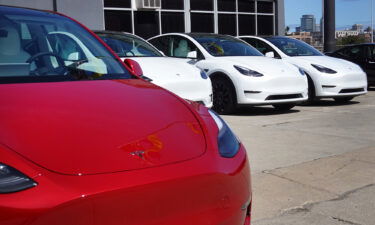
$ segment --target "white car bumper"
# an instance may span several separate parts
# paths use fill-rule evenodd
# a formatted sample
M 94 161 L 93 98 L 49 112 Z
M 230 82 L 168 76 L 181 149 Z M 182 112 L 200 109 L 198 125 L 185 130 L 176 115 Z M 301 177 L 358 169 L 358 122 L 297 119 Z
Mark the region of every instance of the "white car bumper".
M 314 82 L 315 84 L 316 96 L 319 98 L 337 97 L 344 96 L 355 96 L 362 95 L 367 93 L 367 80 L 365 72 L 352 72 L 354 73 L 340 74 L 325 74 L 320 76 L 319 82 Z
M 308 85 L 306 76 L 287 76 L 281 75 L 278 77 L 273 76 L 271 77 L 250 77 L 242 76 L 240 82 L 238 82 L 242 85 L 238 88 L 237 92 L 238 104 L 255 105 L 280 104 L 285 103 L 296 103 L 306 101 L 308 97 Z

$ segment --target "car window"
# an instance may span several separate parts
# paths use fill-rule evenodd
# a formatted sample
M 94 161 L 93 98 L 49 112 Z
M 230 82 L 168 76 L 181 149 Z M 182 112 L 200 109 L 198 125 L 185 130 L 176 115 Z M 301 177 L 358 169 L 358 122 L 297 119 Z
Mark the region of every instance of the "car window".
M 271 46 L 264 42 L 264 41 L 253 38 L 240 38 L 245 41 L 254 47 L 263 54 L 266 54 L 268 52 L 273 52 L 275 57 L 278 58 L 280 58 L 280 56 Z
M 99 31 L 98 35 L 117 53 L 121 57 L 159 57 L 164 56 L 160 52 L 151 45 L 145 41 L 135 36 L 128 34 L 118 34 L 100 33 Z
M 169 50 L 168 52 L 171 57 L 185 58 L 189 58 L 190 57 L 189 54 L 193 53 L 191 52 L 196 52 L 197 56 L 200 55 L 200 51 L 199 50 L 191 41 L 184 37 L 180 36 L 174 36 L 169 39 Z
M 85 29 L 76 23 L 65 17 L 49 13 L 23 9 L 2 7 L 0 10 L 0 83 L 25 82 L 62 81 L 71 81 L 85 79 L 93 80 L 98 79 L 131 78 L 130 74 L 101 43 Z
M 196 34 L 191 36 L 204 47 L 206 51 L 212 55 L 217 57 L 228 56 L 264 56 L 260 52 L 250 45 L 243 41 L 239 39 L 228 36 L 216 35 Z
M 282 51 L 284 53 L 289 56 L 323 56 L 323 54 L 316 49 L 304 42 L 296 39 L 290 38 L 284 38 L 275 37 L 266 39 L 269 41 Z
M 163 52 L 165 55 L 170 56 L 169 51 L 169 41 L 170 37 L 168 36 L 160 36 L 147 41 L 149 41 L 149 42 L 159 50 Z
M 363 53 L 363 49 L 362 46 L 355 46 L 347 48 L 346 52 L 344 53 L 346 54 L 348 58 L 356 60 L 362 59 L 364 55 Z

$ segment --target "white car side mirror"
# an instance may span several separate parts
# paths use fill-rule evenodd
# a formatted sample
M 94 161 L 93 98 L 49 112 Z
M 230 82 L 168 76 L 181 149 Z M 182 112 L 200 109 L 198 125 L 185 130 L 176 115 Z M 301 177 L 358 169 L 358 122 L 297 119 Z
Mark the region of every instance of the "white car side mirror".
M 267 52 L 266 54 L 265 52 L 265 56 L 270 58 L 274 58 L 275 57 L 274 52 Z
M 190 51 L 192 52 L 188 52 L 187 57 L 187 58 L 191 58 L 196 59 L 197 57 L 197 51 Z

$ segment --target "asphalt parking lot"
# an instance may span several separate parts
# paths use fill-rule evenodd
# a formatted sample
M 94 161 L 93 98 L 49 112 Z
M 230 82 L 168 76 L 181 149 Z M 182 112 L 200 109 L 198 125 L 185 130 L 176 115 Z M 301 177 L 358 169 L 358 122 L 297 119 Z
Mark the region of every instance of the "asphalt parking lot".
M 375 89 L 370 89 L 368 95 L 357 97 L 348 104 L 338 104 L 331 100 L 325 100 L 310 106 L 298 106 L 285 113 L 278 113 L 271 107 L 258 107 L 241 109 L 236 115 L 223 116 L 235 131 L 247 148 L 252 170 L 253 188 L 253 204 L 252 225 L 288 225 L 292 224 L 305 225 L 333 225 L 340 224 L 371 225 L 375 224 Z

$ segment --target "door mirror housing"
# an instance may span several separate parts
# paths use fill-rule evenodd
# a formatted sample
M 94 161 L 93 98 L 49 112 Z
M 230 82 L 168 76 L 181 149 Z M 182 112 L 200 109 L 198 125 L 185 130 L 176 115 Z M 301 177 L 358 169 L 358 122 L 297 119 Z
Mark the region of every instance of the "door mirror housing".
M 125 65 L 128 70 L 132 75 L 142 78 L 143 74 L 143 72 L 138 62 L 135 61 L 131 59 L 125 59 L 124 62 Z
M 190 51 L 192 52 L 188 52 L 187 57 L 188 58 L 197 59 L 197 51 Z
M 266 55 L 264 56 L 271 58 L 275 58 L 275 56 L 274 52 L 268 52 L 264 54 Z

